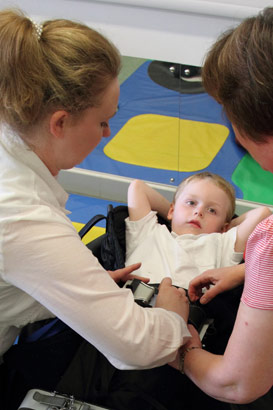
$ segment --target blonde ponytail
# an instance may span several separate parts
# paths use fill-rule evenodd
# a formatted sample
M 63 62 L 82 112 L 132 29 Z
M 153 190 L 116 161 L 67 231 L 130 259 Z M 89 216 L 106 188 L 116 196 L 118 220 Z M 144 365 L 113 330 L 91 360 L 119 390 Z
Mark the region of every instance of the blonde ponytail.
M 64 109 L 72 113 L 77 113 L 89 107 L 99 104 L 100 96 L 112 80 L 117 77 L 120 69 L 120 56 L 118 51 L 107 39 L 97 32 L 84 25 L 67 20 L 57 20 L 47 21 L 38 27 L 20 11 L 15 10 L 0 11 L 0 122 L 6 123 L 18 132 L 24 133 L 28 128 L 37 123 L 49 112 L 56 109 Z

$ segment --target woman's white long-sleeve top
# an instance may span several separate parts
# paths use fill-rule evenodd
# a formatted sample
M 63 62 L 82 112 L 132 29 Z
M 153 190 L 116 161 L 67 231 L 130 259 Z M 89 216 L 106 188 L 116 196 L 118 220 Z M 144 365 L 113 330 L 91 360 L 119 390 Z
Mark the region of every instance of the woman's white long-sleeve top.
M 6 130 L 0 134 L 0 357 L 11 346 L 22 327 L 28 323 L 55 316 L 59 318 L 102 352 L 114 366 L 122 369 L 147 368 L 162 365 L 174 359 L 176 351 L 189 335 L 185 322 L 175 313 L 161 309 L 145 309 L 134 303 L 131 291 L 119 288 L 80 239 L 67 214 L 65 207 L 68 196 L 37 155 L 17 136 Z

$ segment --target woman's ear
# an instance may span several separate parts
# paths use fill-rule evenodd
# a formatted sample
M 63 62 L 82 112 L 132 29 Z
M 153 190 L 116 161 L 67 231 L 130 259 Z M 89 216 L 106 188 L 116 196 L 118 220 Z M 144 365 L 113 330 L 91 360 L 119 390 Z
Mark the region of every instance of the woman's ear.
M 172 220 L 174 208 L 174 204 L 172 202 L 171 204 L 167 215 L 167 219 L 170 220 Z
M 56 111 L 51 115 L 49 123 L 50 131 L 51 134 L 57 138 L 63 138 L 65 134 L 66 124 L 68 120 L 69 116 L 69 112 L 62 110 L 58 111 Z

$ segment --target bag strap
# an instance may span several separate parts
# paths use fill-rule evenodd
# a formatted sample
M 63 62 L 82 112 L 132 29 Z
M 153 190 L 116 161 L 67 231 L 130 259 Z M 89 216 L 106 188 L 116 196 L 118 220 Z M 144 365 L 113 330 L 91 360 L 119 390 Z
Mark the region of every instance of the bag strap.
M 100 214 L 93 216 L 83 227 L 78 233 L 81 239 L 88 233 L 90 229 L 100 221 L 104 219 L 107 219 L 107 217 L 101 214 Z
M 73 396 L 57 395 L 54 393 L 50 395 L 42 393 L 36 391 L 33 396 L 33 398 L 36 402 L 49 406 L 48 408 L 63 410 L 67 409 L 68 410 L 72 410 L 78 408 L 78 402 L 76 403 L 74 398 Z M 87 403 L 80 402 L 80 409 L 84 410 L 101 409 L 103 410 L 103 408 L 95 406 L 92 406 Z
M 36 402 L 50 406 L 54 406 L 54 407 L 62 409 L 66 408 L 68 407 L 65 407 L 68 401 L 72 402 L 71 401 L 71 398 L 67 397 L 56 396 L 56 395 L 43 394 L 37 391 L 36 391 L 33 396 L 33 398 Z

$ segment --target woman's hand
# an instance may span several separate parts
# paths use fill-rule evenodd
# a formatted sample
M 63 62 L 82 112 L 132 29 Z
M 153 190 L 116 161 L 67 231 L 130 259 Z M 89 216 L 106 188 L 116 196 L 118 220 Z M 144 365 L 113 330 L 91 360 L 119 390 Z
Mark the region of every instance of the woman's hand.
M 245 268 L 245 264 L 241 264 L 228 267 L 221 268 L 208 270 L 203 273 L 192 280 L 189 285 L 188 294 L 191 301 L 197 301 L 200 297 L 200 303 L 205 304 L 212 300 L 215 296 L 223 292 L 234 288 L 239 285 L 243 283 L 244 279 Z M 207 291 L 203 294 L 202 289 L 207 287 Z M 210 285 L 215 285 L 211 287 Z
M 159 288 L 159 292 L 157 297 L 155 307 L 159 307 L 171 311 L 175 312 L 181 316 L 187 324 L 189 313 L 189 301 L 187 297 L 184 289 L 174 287 L 170 278 L 164 278 L 161 283 Z
M 108 271 L 113 280 L 117 283 L 120 281 L 126 282 L 128 280 L 135 279 L 139 279 L 145 283 L 149 283 L 149 278 L 142 277 L 135 275 L 132 274 L 132 272 L 140 268 L 141 264 L 142 263 L 135 263 L 124 268 L 113 271 Z

